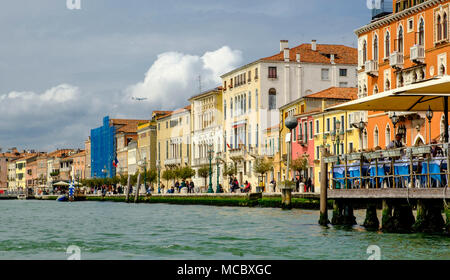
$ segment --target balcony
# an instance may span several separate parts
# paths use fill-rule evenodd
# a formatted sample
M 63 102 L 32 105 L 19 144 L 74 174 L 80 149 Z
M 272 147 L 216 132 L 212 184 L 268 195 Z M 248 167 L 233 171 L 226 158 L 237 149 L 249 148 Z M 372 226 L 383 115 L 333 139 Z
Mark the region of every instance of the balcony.
M 417 44 L 410 48 L 410 59 L 415 63 L 424 63 L 425 59 L 425 49 L 423 45 L 419 45 Z
M 394 51 L 394 52 L 390 54 L 389 61 L 390 59 L 390 65 L 392 68 L 396 68 L 399 69 L 403 68 L 404 62 L 404 57 L 402 52 Z
M 235 149 L 231 149 L 229 150 L 230 158 L 233 160 L 243 160 L 245 155 L 245 151 L 244 148 L 237 148 Z
M 378 61 L 374 60 L 369 60 L 365 62 L 365 73 L 372 76 L 378 76 Z
M 301 136 L 299 136 L 298 143 L 299 144 L 304 147 L 306 147 L 308 144 L 307 138 L 306 140 L 305 137 Z
M 177 159 L 167 159 L 164 161 L 164 165 L 169 166 L 173 166 L 180 165 L 181 163 L 181 159 L 179 158 Z
M 209 158 L 195 158 L 197 159 L 193 159 L 193 164 L 194 166 L 209 165 Z

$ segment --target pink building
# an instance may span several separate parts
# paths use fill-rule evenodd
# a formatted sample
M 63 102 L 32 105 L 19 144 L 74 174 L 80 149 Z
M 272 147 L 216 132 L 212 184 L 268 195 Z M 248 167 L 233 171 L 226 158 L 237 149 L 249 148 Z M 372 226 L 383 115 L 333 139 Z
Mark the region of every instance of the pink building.
M 298 124 L 297 128 L 293 132 L 292 155 L 292 159 L 294 160 L 301 157 L 308 157 L 308 169 L 306 173 L 301 175 L 311 178 L 312 182 L 314 182 L 314 143 L 314 123 L 313 116 L 321 110 L 315 110 L 307 113 L 303 113 L 293 116 L 297 118 Z

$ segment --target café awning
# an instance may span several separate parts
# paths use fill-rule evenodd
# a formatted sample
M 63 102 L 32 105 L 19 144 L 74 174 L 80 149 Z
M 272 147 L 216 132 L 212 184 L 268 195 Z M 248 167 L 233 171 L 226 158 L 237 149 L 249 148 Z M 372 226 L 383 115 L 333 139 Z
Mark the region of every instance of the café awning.
M 426 111 L 430 108 L 436 112 L 440 111 L 441 112 L 445 111 L 444 99 L 448 99 L 450 96 L 450 76 L 446 75 L 446 76 L 408 85 L 391 90 L 369 96 L 328 108 L 325 110 L 330 111 L 338 110 L 353 111 L 359 110 L 368 111 Z

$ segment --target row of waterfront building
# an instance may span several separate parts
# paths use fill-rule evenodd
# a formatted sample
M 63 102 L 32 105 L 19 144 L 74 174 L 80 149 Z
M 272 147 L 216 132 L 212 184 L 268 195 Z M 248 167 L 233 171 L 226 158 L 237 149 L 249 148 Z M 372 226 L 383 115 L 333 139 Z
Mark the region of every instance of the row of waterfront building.
M 314 41 L 293 47 L 285 40 L 280 41 L 280 47 L 274 55 L 259 59 L 222 75 L 222 84 L 215 88 L 192 96 L 183 108 L 171 111 L 153 111 L 149 120 L 112 119 L 105 117 L 101 126 L 92 130 L 83 150 L 60 150 L 50 153 L 19 152 L 13 149 L 0 155 L 0 189 L 10 189 L 48 186 L 58 180 L 81 179 L 95 177 L 111 177 L 122 174 L 133 174 L 145 168 L 158 171 L 159 177 L 164 170 L 187 166 L 195 170 L 211 164 L 213 185 L 228 181 L 222 171 L 229 166 L 235 167 L 235 175 L 240 183 L 247 181 L 254 186 L 269 183 L 273 178 L 276 182 L 299 175 L 294 171 L 287 177 L 286 168 L 288 130 L 284 125 L 285 118 L 294 116 L 299 124 L 292 132 L 292 159 L 303 158 L 308 162 L 301 175 L 312 179 L 314 185 L 319 185 L 320 163 L 320 147 L 326 145 L 333 154 L 387 147 L 399 132 L 404 144 L 409 146 L 441 139 L 444 130 L 442 113 L 436 112 L 430 123 L 423 112 L 360 112 L 326 111 L 331 106 L 407 85 L 447 75 L 449 46 L 449 0 L 429 0 L 425 1 L 394 1 L 392 10 L 378 9 L 371 22 L 355 31 L 358 38 L 358 49 L 342 45 L 320 44 Z M 253 171 L 257 158 L 270 158 L 273 163 L 272 168 L 263 178 Z M 193 179 L 196 185 L 204 186 L 204 180 L 197 174 Z

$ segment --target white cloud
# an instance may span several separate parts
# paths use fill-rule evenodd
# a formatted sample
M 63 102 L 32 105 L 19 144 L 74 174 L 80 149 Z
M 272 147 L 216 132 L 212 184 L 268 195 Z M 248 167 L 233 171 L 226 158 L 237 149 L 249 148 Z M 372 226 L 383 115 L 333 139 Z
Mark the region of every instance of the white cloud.
M 161 107 L 160 109 L 172 109 L 178 106 L 182 106 L 187 103 L 187 98 L 199 92 L 199 85 L 198 78 L 201 74 L 202 90 L 213 88 L 221 83 L 220 75 L 226 73 L 239 65 L 242 61 L 242 53 L 238 50 L 233 50 L 227 46 L 221 48 L 211 52 L 207 52 L 202 56 L 192 55 L 175 52 L 168 52 L 158 55 L 157 59 L 146 73 L 144 81 L 138 83 L 127 88 L 126 93 L 126 99 L 128 103 L 131 97 L 146 97 L 148 102 Z

